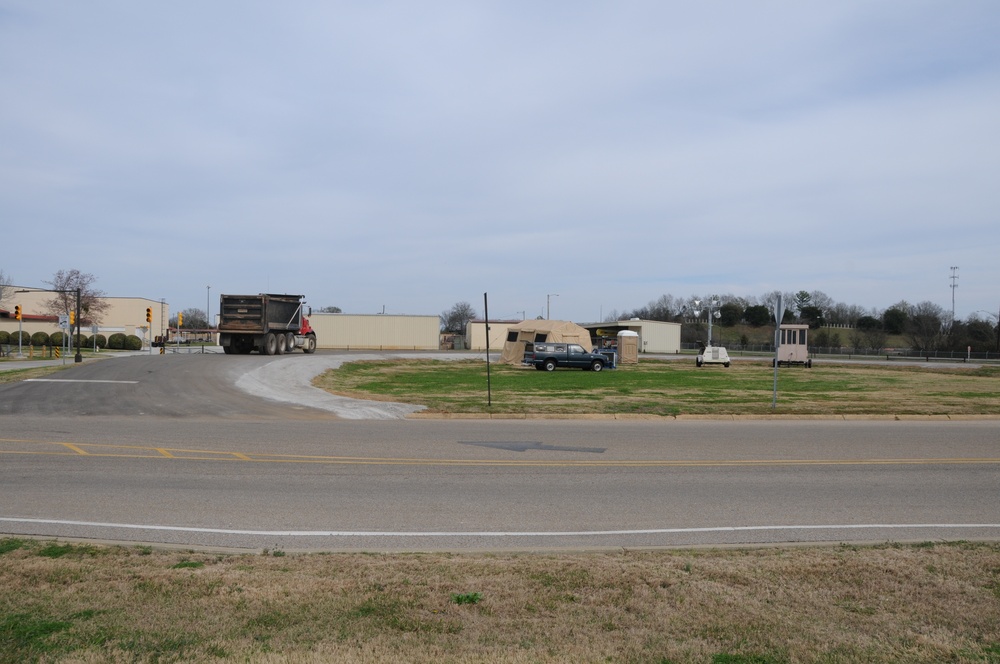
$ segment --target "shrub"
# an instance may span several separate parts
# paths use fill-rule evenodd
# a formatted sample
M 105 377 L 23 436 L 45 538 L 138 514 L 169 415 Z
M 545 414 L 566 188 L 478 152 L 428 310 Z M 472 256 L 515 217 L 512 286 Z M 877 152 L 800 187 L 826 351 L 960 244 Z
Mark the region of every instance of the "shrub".
M 124 348 L 125 341 L 126 337 L 123 333 L 113 333 L 108 339 L 108 349 L 120 350 Z
M 141 338 L 135 335 L 129 335 L 124 339 L 123 349 L 128 350 L 134 351 L 142 349 L 142 342 Z
M 38 331 L 31 335 L 31 345 L 40 347 L 48 345 L 49 341 L 49 334 L 43 331 Z
M 29 333 L 21 331 L 23 332 L 15 332 L 11 333 L 10 343 L 13 345 L 18 345 L 18 340 L 20 337 L 20 344 L 23 346 L 29 346 L 31 342 L 31 336 Z
M 5 330 L 0 330 L 0 344 L 10 344 L 10 333 Z
M 65 342 L 65 336 L 63 332 L 55 332 L 50 335 L 49 340 L 49 345 L 53 347 L 62 347 Z
M 106 337 L 101 334 L 97 334 L 92 337 L 90 341 L 90 346 L 93 347 L 95 339 L 97 348 L 107 348 L 108 341 Z

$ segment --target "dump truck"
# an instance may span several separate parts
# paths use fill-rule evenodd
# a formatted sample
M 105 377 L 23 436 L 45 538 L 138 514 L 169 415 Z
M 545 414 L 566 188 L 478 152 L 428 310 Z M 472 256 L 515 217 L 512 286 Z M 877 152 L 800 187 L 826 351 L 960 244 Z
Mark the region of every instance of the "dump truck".
M 301 348 L 307 355 L 316 351 L 316 335 L 307 318 L 312 312 L 304 305 L 304 295 L 262 294 L 254 295 L 220 295 L 219 342 L 226 354 L 247 354 L 256 351 L 264 355 L 280 355 Z

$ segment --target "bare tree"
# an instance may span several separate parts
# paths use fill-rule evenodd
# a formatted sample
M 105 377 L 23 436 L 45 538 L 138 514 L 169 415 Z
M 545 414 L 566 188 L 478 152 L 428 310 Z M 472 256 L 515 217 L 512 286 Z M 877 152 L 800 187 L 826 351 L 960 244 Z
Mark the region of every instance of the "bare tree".
M 13 287 L 11 283 L 11 279 L 4 270 L 0 269 L 0 303 L 13 295 Z
M 446 333 L 463 334 L 469 321 L 477 316 L 476 311 L 470 303 L 466 302 L 458 302 L 451 309 L 440 314 L 441 331 Z
M 939 305 L 928 301 L 924 301 L 912 307 L 908 320 L 906 332 L 908 337 L 915 348 L 925 352 L 936 348 L 942 337 L 944 322 L 950 319 L 943 308 Z
M 81 323 L 87 325 L 99 322 L 110 305 L 103 299 L 106 294 L 92 285 L 96 282 L 96 276 L 88 273 L 83 273 L 76 269 L 65 271 L 60 269 L 47 284 L 55 291 L 59 291 L 54 297 L 45 303 L 45 310 L 53 315 L 67 315 L 77 307 L 76 290 L 80 290 L 80 307 L 82 311 L 78 313 Z
M 189 308 L 182 311 L 183 321 L 183 327 L 191 329 L 204 329 L 208 328 L 207 316 L 204 310 L 196 308 Z M 175 315 L 169 319 L 168 324 L 172 327 L 177 327 L 177 316 Z

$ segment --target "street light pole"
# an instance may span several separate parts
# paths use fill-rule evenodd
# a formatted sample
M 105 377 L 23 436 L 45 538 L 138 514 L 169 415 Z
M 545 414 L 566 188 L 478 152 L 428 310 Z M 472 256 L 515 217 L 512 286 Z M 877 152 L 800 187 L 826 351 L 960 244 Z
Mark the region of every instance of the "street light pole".
M 211 328 L 210 319 L 210 291 L 211 285 L 206 286 L 207 290 L 206 301 L 206 327 L 210 329 Z
M 81 303 L 81 289 L 76 287 L 76 336 L 76 353 L 74 357 L 74 363 L 82 363 L 82 354 L 80 346 L 80 330 L 82 314 Z
M 546 319 L 550 319 L 550 298 L 554 296 L 558 298 L 559 294 L 547 294 L 547 295 Z

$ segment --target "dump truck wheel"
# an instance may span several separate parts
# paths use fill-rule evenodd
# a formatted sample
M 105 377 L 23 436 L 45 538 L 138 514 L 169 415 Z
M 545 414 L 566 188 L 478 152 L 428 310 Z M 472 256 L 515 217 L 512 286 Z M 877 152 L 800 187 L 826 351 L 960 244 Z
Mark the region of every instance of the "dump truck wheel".
M 280 333 L 275 335 L 275 355 L 282 355 L 286 352 L 286 348 L 287 348 L 285 335 Z
M 304 353 L 311 354 L 315 352 L 316 348 L 316 337 L 311 334 L 307 335 L 303 349 Z
M 273 333 L 267 333 L 264 340 L 264 345 L 262 349 L 263 354 L 268 355 L 275 355 L 277 348 L 277 339 Z

